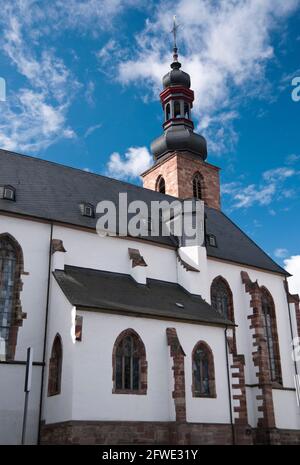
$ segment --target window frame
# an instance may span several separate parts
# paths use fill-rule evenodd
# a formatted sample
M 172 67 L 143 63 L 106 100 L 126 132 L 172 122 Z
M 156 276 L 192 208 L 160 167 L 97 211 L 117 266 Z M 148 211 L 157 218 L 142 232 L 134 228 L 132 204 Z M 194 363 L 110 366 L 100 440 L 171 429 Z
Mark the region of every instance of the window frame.
M 48 385 L 47 396 L 52 397 L 61 394 L 62 377 L 63 355 L 63 346 L 61 337 L 59 333 L 57 333 L 52 343 L 51 352 L 49 360 L 48 379 Z M 57 366 L 54 366 L 54 360 L 56 360 L 54 357 L 54 348 L 56 351 L 58 346 L 60 352 L 58 358 Z M 55 385 L 52 377 L 54 369 L 58 370 L 57 371 L 55 376 L 56 380 Z M 57 386 L 55 390 L 54 386 Z
M 112 356 L 113 377 L 112 375 L 113 386 L 112 393 L 115 394 L 122 394 L 147 395 L 147 364 L 145 347 L 143 342 L 138 334 L 131 328 L 122 332 L 117 338 L 114 344 Z M 117 352 L 121 344 L 129 337 L 135 342 L 138 353 L 138 368 L 139 372 L 138 381 L 138 388 L 133 388 L 133 354 L 130 358 L 130 386 L 129 388 L 125 386 L 125 367 L 124 362 L 125 355 L 122 355 L 122 366 L 121 379 L 122 387 L 117 387 L 117 376 L 118 378 L 117 365 L 118 361 L 116 357 L 120 357 Z
M 261 287 L 261 303 L 263 322 L 264 328 L 263 326 L 265 336 L 268 354 L 268 362 L 271 382 L 282 386 L 283 382 L 282 378 L 282 374 L 280 352 L 276 317 L 276 313 L 274 301 L 272 296 L 266 287 Z M 270 344 L 270 339 L 272 340 L 272 344 Z M 269 316 L 269 319 L 266 317 Z
M 161 175 L 159 175 L 156 181 L 156 191 L 160 193 L 165 195 L 166 193 L 166 185 L 164 177 Z M 162 192 L 162 187 L 160 186 L 163 186 L 163 190 Z
M 203 193 L 204 189 L 203 178 L 201 174 L 202 173 L 197 172 L 195 173 L 194 174 L 192 180 L 193 198 L 200 200 L 203 200 Z
M 213 353 L 211 348 L 205 341 L 201 340 L 202 341 L 198 341 L 194 347 L 192 354 L 192 394 L 194 398 L 217 398 L 216 390 L 215 373 L 214 358 Z M 209 391 L 207 394 L 200 391 L 196 389 L 195 368 L 195 357 L 198 350 L 202 350 L 205 352 L 207 359 L 208 381 Z
M 13 280 L 13 284 L 11 286 L 11 299 L 10 320 L 9 325 L 3 325 L 2 327 L 7 329 L 8 337 L 4 339 L 5 353 L 0 353 L 0 361 L 10 361 L 14 360 L 17 343 L 18 331 L 27 315 L 22 312 L 22 307 L 20 297 L 23 284 L 20 276 L 24 273 L 24 264 L 22 248 L 15 238 L 8 233 L 2 233 L 0 236 L 0 244 L 6 243 L 14 254 L 14 262 L 15 260 L 14 269 L 10 281 Z M 0 257 L 0 277 L 1 279 L 1 274 L 4 270 L 5 252 L 3 256 Z M 0 248 L 0 255 L 3 250 L 5 251 L 5 246 Z M 0 284 L 3 285 L 3 280 Z

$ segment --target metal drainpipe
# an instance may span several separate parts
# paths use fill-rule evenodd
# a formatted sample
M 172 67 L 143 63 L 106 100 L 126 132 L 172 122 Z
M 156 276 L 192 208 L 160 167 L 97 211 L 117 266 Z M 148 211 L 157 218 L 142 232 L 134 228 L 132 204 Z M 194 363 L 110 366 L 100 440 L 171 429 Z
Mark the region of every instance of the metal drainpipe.
M 47 333 L 48 325 L 49 303 L 50 290 L 51 270 L 52 245 L 53 233 L 53 223 L 51 223 L 50 234 L 49 244 L 48 267 L 47 291 L 46 302 L 45 322 L 44 333 L 43 356 L 43 364 L 41 378 L 40 402 L 39 409 L 38 437 L 37 443 L 40 444 L 41 434 L 41 422 L 43 402 L 44 381 L 45 375 L 46 353 Z
M 285 279 L 285 287 L 287 300 L 288 308 L 289 318 L 290 328 L 292 340 L 294 339 L 293 329 L 291 316 L 291 312 L 290 303 L 288 297 L 288 282 L 286 276 Z M 297 363 L 294 359 L 294 363 L 295 373 L 297 377 L 298 373 Z
M 225 341 L 226 358 L 227 372 L 228 392 L 229 404 L 230 414 L 230 418 L 232 434 L 232 445 L 235 445 L 235 434 L 233 421 L 232 408 L 231 389 L 230 380 L 229 361 L 228 349 L 227 338 L 227 331 L 228 327 L 226 326 L 224 333 Z

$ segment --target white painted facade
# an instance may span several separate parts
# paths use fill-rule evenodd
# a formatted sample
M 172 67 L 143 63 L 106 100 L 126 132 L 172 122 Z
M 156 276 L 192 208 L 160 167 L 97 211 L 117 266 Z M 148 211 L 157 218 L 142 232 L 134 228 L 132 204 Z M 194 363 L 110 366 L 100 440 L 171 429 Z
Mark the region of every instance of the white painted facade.
M 48 323 L 47 331 L 42 418 L 47 424 L 70 420 L 96 420 L 173 421 L 176 417 L 172 396 L 173 384 L 172 361 L 166 337 L 166 327 L 176 328 L 179 340 L 185 353 L 185 377 L 187 422 L 212 423 L 230 423 L 230 413 L 226 359 L 224 327 L 136 317 L 99 312 L 77 311 L 83 318 L 83 332 L 82 341 L 75 341 L 75 311 L 51 274 L 50 285 Z M 95 233 L 69 227 L 53 225 L 53 238 L 62 240 L 66 252 L 56 252 L 52 257 L 51 269 L 62 269 L 66 265 L 131 274 L 132 270 L 127 248 L 138 248 L 148 266 L 142 270 L 146 277 L 180 284 L 189 291 L 200 295 L 210 303 L 210 285 L 215 277 L 221 276 L 227 280 L 232 291 L 236 324 L 237 352 L 245 356 L 246 363 L 245 370 L 249 424 L 255 428 L 259 416 L 257 399 L 257 378 L 252 359 L 252 335 L 247 317 L 251 313 L 250 298 L 241 279 L 241 271 L 247 271 L 251 279 L 266 287 L 272 295 L 275 303 L 284 390 L 272 390 L 277 428 L 300 429 L 300 410 L 297 406 L 294 385 L 295 368 L 291 355 L 291 333 L 286 293 L 284 287 L 284 277 L 277 274 L 208 258 L 204 247 L 186 247 L 180 250 L 181 257 L 198 269 L 199 273 L 186 271 L 178 261 L 175 250 L 142 241 L 105 237 L 101 238 Z M 33 371 L 33 388 L 30 394 L 29 418 L 27 443 L 35 443 L 37 439 L 46 311 L 51 224 L 0 214 L 0 234 L 7 232 L 17 240 L 23 250 L 25 275 L 22 276 L 23 288 L 21 295 L 22 307 L 27 316 L 19 330 L 15 361 L 24 363 L 0 363 L 0 443 L 20 443 L 24 394 L 24 381 L 26 350 L 28 346 L 33 346 L 35 364 Z M 148 366 L 148 388 L 147 395 L 112 394 L 112 349 L 117 336 L 126 328 L 134 328 L 145 344 Z M 210 347 L 214 355 L 216 390 L 216 399 L 192 398 L 192 366 L 191 355 L 196 342 L 204 340 Z M 52 343 L 57 332 L 61 336 L 63 344 L 63 361 L 61 394 L 47 398 L 48 366 Z M 293 332 L 296 337 L 295 309 L 291 304 Z M 136 276 L 143 283 L 143 276 Z

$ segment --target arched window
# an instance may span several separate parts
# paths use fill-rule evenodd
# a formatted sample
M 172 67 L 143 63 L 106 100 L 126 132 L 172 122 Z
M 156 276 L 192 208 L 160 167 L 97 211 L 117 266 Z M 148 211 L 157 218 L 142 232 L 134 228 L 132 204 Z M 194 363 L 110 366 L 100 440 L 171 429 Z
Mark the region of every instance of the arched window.
M 179 101 L 175 101 L 174 104 L 174 118 L 180 118 L 181 116 L 180 102 Z
M 196 345 L 193 351 L 192 356 L 192 369 L 193 383 L 192 387 L 193 397 L 216 397 L 214 364 L 213 355 L 211 349 L 205 342 L 201 341 L 196 344 Z
M 267 343 L 269 360 L 269 365 L 271 380 L 275 382 L 282 383 L 280 356 L 277 329 L 275 307 L 273 299 L 271 295 L 265 287 L 261 288 L 262 308 L 263 315 L 264 321 L 264 331 Z
M 190 118 L 189 107 L 188 103 L 186 101 L 184 104 L 184 116 L 187 120 L 188 119 Z
M 193 197 L 197 199 L 202 199 L 202 178 L 200 174 L 201 173 L 196 173 L 193 178 Z
M 113 392 L 116 393 L 141 394 L 146 394 L 147 388 L 147 370 L 146 353 L 144 345 L 137 333 L 133 329 L 129 329 L 122 332 L 116 340 L 113 351 Z
M 57 334 L 54 339 L 52 347 L 51 356 L 49 363 L 48 391 L 48 396 L 52 396 L 60 394 L 61 390 L 62 361 L 63 357 L 62 344 L 61 338 L 59 334 Z
M 156 191 L 161 192 L 159 193 L 165 194 L 165 181 L 163 177 L 161 176 L 159 176 L 156 183 Z
M 0 237 L 0 360 L 11 360 L 14 358 L 17 341 L 18 328 L 22 325 L 22 320 L 26 315 L 22 313 L 20 298 L 20 292 L 22 287 L 21 274 L 23 271 L 23 255 L 21 247 L 13 237 L 8 234 L 1 234 Z
M 221 315 L 226 318 L 234 322 L 233 302 L 232 293 L 230 288 L 226 280 L 220 276 L 215 278 L 211 286 L 211 304 L 214 309 Z
M 170 118 L 171 112 L 170 104 L 169 102 L 166 106 L 166 120 L 167 122 Z

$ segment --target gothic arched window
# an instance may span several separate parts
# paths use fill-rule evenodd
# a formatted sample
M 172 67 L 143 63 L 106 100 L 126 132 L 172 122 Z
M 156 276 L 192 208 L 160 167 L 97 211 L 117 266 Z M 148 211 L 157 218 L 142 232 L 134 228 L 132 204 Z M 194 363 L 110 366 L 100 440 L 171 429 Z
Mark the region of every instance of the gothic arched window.
M 264 331 L 267 343 L 269 360 L 269 365 L 271 380 L 275 382 L 282 383 L 282 379 L 280 357 L 278 338 L 277 329 L 276 319 L 275 308 L 274 302 L 272 296 L 266 288 L 262 288 L 261 291 L 262 305 L 262 309 L 264 321 Z
M 200 173 L 196 173 L 193 178 L 193 197 L 197 199 L 202 199 L 202 175 L 201 177 Z
M 180 118 L 181 116 L 181 112 L 180 103 L 179 101 L 175 101 L 174 104 L 174 118 Z
M 201 341 L 196 344 L 196 345 L 193 351 L 192 356 L 192 372 L 193 380 L 192 391 L 194 397 L 216 397 L 215 382 L 214 361 L 212 352 L 209 346 L 205 342 Z
M 133 329 L 129 329 L 122 332 L 116 340 L 113 351 L 113 393 L 146 394 L 147 388 L 147 370 L 146 353 L 144 345 L 137 333 Z
M 157 178 L 156 187 L 156 191 L 161 192 L 159 193 L 165 194 L 165 181 L 163 177 L 161 176 L 159 176 L 158 180 Z
M 225 318 L 230 319 L 228 320 L 234 321 L 232 292 L 226 280 L 221 277 L 216 277 L 212 283 L 211 288 L 211 304 L 214 309 L 221 315 Z
M 61 338 L 59 334 L 57 334 L 54 339 L 54 341 L 52 346 L 51 355 L 49 363 L 48 389 L 48 396 L 52 396 L 60 394 L 61 390 L 62 361 L 63 357 L 62 344 Z
M 14 238 L 8 234 L 1 234 L 0 237 L 0 360 L 12 360 L 15 354 L 17 339 L 18 327 L 21 326 L 24 315 L 21 310 L 20 293 L 22 287 L 21 274 L 23 271 L 23 256 L 22 249 Z

